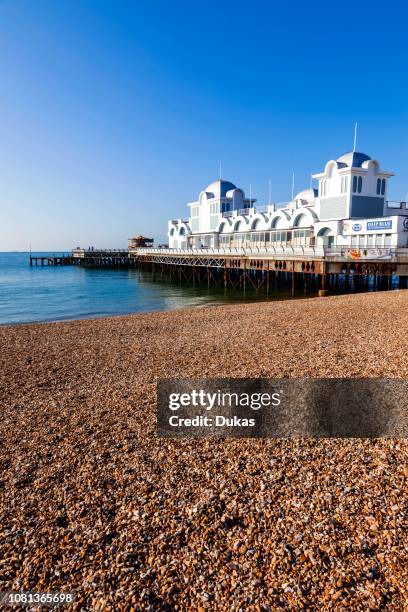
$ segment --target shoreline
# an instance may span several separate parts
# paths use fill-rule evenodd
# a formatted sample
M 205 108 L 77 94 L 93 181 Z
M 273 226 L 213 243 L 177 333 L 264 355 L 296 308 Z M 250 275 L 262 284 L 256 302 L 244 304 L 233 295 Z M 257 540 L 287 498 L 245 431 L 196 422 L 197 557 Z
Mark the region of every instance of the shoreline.
M 206 309 L 229 307 L 261 305 L 273 303 L 280 303 L 316 300 L 324 300 L 336 298 L 344 298 L 365 295 L 381 295 L 385 293 L 390 293 L 392 294 L 406 291 L 408 294 L 408 289 L 396 288 L 391 290 L 377 291 L 368 291 L 344 293 L 332 294 L 322 297 L 315 295 L 300 295 L 293 298 L 291 296 L 285 297 L 275 297 L 265 298 L 259 297 L 252 299 L 235 300 L 230 302 L 220 302 L 199 304 L 192 306 L 184 306 L 177 308 L 132 312 L 126 313 L 93 315 L 77 318 L 41 320 L 37 321 L 24 321 L 0 323 L 0 328 L 25 326 L 73 323 L 87 321 L 97 321 L 111 319 L 125 318 L 159 314 L 190 311 Z
M 76 591 L 78 609 L 216 609 L 263 604 L 272 607 L 344 607 L 348 609 L 402 609 L 408 599 L 404 513 L 408 503 L 407 479 L 408 439 L 163 439 L 156 436 L 155 394 L 157 378 L 385 377 L 408 378 L 407 341 L 403 331 L 408 324 L 408 290 L 196 308 L 92 319 L 0 327 L 1 485 L 0 555 L 5 573 L 4 589 Z

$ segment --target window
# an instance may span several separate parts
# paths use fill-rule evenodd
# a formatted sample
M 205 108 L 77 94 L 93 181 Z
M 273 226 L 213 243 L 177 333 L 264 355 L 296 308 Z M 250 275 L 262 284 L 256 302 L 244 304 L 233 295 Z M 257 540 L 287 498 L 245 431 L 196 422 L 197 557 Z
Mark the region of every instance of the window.
M 380 247 L 382 246 L 382 242 L 383 236 L 382 234 L 377 234 L 375 237 L 375 243 L 376 247 Z
M 362 189 L 362 178 L 360 175 L 358 178 L 358 193 L 361 193 Z
M 373 236 L 372 234 L 367 236 L 367 247 L 371 247 L 374 246 L 374 234 Z
M 381 190 L 381 195 L 385 195 L 386 181 L 385 179 L 382 179 Z
M 326 180 L 322 180 L 320 184 L 320 194 L 322 197 L 326 196 L 327 192 L 327 182 Z
M 361 193 L 362 189 L 362 178 L 361 176 L 357 177 L 358 176 L 353 176 L 353 193 Z
M 219 204 L 217 203 L 211 203 L 210 206 L 210 214 L 217 214 L 219 211 Z
M 380 178 L 378 179 L 377 180 L 377 186 L 376 191 L 377 195 L 380 195 L 381 191 L 381 182 L 382 182 Z
M 198 217 L 199 215 L 199 207 L 197 206 L 192 206 L 191 209 L 191 217 Z
M 385 234 L 384 246 L 391 246 L 391 234 Z
M 351 235 L 351 246 L 355 247 L 356 245 L 357 247 L 358 241 L 358 236 L 356 235 Z
M 348 178 L 347 176 L 343 176 L 342 178 L 341 176 L 341 193 L 347 193 L 348 189 Z

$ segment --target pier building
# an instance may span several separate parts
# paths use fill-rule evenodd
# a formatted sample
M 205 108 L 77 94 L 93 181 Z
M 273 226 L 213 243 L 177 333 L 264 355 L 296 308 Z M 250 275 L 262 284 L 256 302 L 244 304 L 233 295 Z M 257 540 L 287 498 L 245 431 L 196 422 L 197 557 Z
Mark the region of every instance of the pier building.
M 365 154 L 353 151 L 327 162 L 322 172 L 313 175 L 314 184 L 309 188 L 299 192 L 288 202 L 258 205 L 257 200 L 233 183 L 219 178 L 200 192 L 197 200 L 188 204 L 189 214 L 187 218 L 173 219 L 168 222 L 169 247 L 152 247 L 152 240 L 139 236 L 129 240 L 128 250 L 74 249 L 69 259 L 52 261 L 50 265 L 71 264 L 96 267 L 127 267 L 149 272 L 152 280 L 169 278 L 173 281 L 222 286 L 244 291 L 248 288 L 270 292 L 275 287 L 290 287 L 292 297 L 298 292 L 325 294 L 338 291 L 402 288 L 408 288 L 408 203 L 390 201 L 388 197 L 388 182 L 394 173 L 382 169 L 379 162 Z M 31 265 L 44 264 L 40 258 L 30 257 Z
M 213 182 L 200 192 L 197 200 L 188 204 L 189 214 L 187 218 L 173 219 L 168 222 L 169 249 L 180 250 L 215 249 L 238 250 L 252 247 L 269 250 L 302 247 L 322 247 L 326 249 L 347 248 L 351 250 L 370 251 L 371 257 L 385 255 L 391 248 L 408 247 L 408 211 L 406 202 L 393 202 L 388 200 L 388 181 L 394 174 L 382 169 L 378 161 L 363 153 L 353 151 L 327 162 L 323 171 L 312 176 L 315 186 L 298 192 L 290 202 L 274 203 L 258 206 L 255 198 L 245 196 L 244 190 L 233 183 L 222 179 Z

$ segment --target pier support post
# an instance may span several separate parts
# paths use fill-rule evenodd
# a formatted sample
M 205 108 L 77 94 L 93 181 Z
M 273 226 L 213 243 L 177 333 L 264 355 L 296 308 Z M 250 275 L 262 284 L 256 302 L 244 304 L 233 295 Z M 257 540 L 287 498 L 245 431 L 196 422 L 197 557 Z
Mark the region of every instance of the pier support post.
M 323 262 L 323 266 L 321 278 L 321 288 L 319 289 L 318 296 L 320 297 L 324 297 L 328 296 L 328 291 L 326 288 L 326 266 Z

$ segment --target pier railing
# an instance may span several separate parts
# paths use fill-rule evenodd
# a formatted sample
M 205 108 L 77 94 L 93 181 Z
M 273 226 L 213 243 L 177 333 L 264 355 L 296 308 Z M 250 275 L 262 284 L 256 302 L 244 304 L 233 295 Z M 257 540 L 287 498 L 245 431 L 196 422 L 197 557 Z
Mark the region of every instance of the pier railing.
M 132 250 L 131 255 L 145 254 L 158 255 L 184 255 L 188 256 L 203 255 L 207 254 L 212 255 L 229 255 L 247 257 L 263 255 L 275 255 L 293 257 L 323 258 L 334 261 L 355 259 L 356 260 L 408 260 L 408 248 L 393 248 L 389 247 L 379 248 L 365 248 L 353 247 L 345 245 L 341 246 L 331 246 L 329 247 L 321 245 L 313 246 L 282 244 L 273 246 L 227 247 L 189 248 L 171 249 L 167 248 L 143 248 Z
M 231 247 L 227 248 L 219 247 L 198 248 L 166 249 L 142 248 L 133 250 L 132 255 L 145 254 L 160 255 L 167 254 L 171 255 L 175 254 L 179 255 L 196 255 L 201 254 L 222 255 L 257 256 L 261 254 L 271 255 L 275 254 L 280 255 L 297 255 L 301 256 L 305 255 L 313 257 L 324 257 L 324 247 L 316 246 L 288 246 L 272 246 L 264 247 L 260 246 L 242 247 Z
M 234 216 L 235 212 L 237 214 L 235 216 L 253 216 L 259 213 L 268 213 L 273 214 L 280 209 L 288 207 L 291 202 L 279 202 L 265 205 L 253 206 L 249 208 L 240 209 L 235 211 L 226 211 L 222 212 L 222 218 L 230 218 Z

